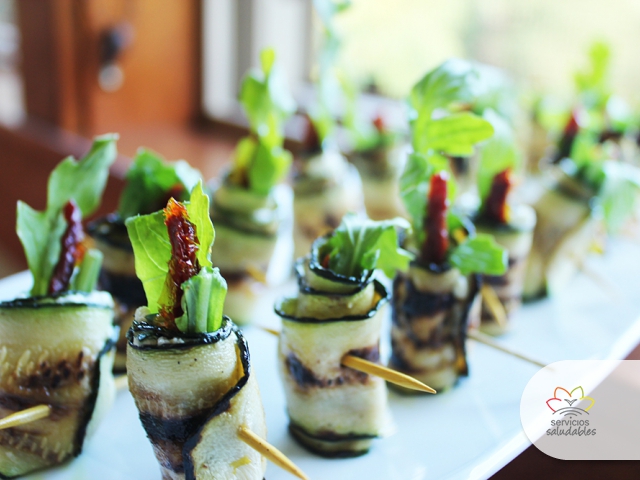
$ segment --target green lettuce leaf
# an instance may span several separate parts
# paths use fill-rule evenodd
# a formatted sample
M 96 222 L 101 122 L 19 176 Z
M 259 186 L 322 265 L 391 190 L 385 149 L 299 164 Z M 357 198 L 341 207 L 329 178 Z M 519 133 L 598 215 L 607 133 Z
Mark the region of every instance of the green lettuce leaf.
M 142 283 L 147 300 L 148 307 L 153 314 L 159 311 L 160 303 L 168 271 L 168 264 L 171 258 L 171 245 L 169 240 L 163 210 L 152 214 L 129 217 L 125 222 L 134 253 L 136 274 Z
M 126 175 L 126 185 L 119 202 L 118 212 L 121 218 L 125 219 L 134 215 L 150 213 L 162 207 L 167 198 L 167 194 L 176 186 L 183 187 L 187 195 L 202 178 L 202 174 L 183 160 L 171 163 L 167 162 L 158 154 L 148 149 L 140 148 L 137 153 Z
M 190 220 L 195 226 L 200 248 L 197 253 L 197 257 L 201 267 L 209 267 L 212 265 L 211 260 L 211 249 L 215 239 L 215 231 L 210 216 L 210 200 L 203 190 L 202 182 L 198 182 L 191 194 L 190 201 L 184 203 Z
M 322 248 L 323 254 L 330 254 L 329 266 L 330 270 L 338 274 L 351 277 L 358 277 L 364 272 L 380 268 L 390 279 L 394 276 L 397 270 L 406 270 L 413 256 L 410 252 L 404 250 L 398 246 L 398 242 L 396 228 L 409 229 L 409 223 L 400 218 L 378 222 L 359 217 L 354 214 L 346 214 L 341 223 Z
M 505 249 L 497 244 L 491 235 L 483 234 L 479 234 L 474 237 L 470 237 L 460 244 L 452 249 L 449 256 L 449 262 L 455 267 L 464 275 L 475 273 L 497 276 L 502 275 L 506 272 L 508 259 L 507 253 Z
M 227 285 L 218 268 L 204 267 L 199 273 L 182 284 L 183 295 L 182 300 L 182 308 L 185 313 L 180 317 L 176 319 L 176 324 L 183 333 L 195 333 L 214 332 L 221 327 L 223 316 L 223 309 L 227 291 Z
M 46 209 L 42 212 L 38 212 L 19 200 L 17 207 L 17 223 L 16 230 L 25 251 L 28 265 L 33 277 L 34 282 L 31 295 L 46 295 L 53 271 L 59 259 L 61 249 L 60 240 L 66 228 L 66 224 L 62 212 L 63 207 L 72 198 L 83 213 L 83 218 L 93 213 L 98 207 L 109 173 L 109 168 L 117 157 L 116 143 L 118 136 L 113 134 L 96 137 L 88 154 L 79 161 L 69 157 L 56 166 L 49 178 Z
M 477 180 L 480 199 L 483 204 L 490 191 L 494 176 L 508 168 L 513 170 L 517 169 L 521 161 L 521 153 L 518 147 L 512 127 L 504 118 L 491 109 L 487 109 L 482 116 L 491 123 L 495 133 L 493 137 L 482 143 L 479 149 L 479 164 Z
M 605 222 L 607 229 L 610 233 L 617 233 L 624 225 L 635 213 L 637 209 L 640 193 L 640 169 L 630 164 L 616 161 L 607 161 L 603 166 L 604 180 L 599 197 L 602 206 Z

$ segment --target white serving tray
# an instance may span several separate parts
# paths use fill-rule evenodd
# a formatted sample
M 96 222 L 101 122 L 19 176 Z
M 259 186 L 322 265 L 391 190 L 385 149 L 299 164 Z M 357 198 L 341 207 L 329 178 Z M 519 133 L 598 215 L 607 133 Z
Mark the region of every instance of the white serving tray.
M 530 445 L 522 430 L 519 415 L 520 396 L 537 367 L 469 341 L 470 376 L 452 390 L 436 396 L 404 397 L 390 392 L 390 405 L 397 429 L 394 435 L 376 442 L 369 454 L 358 458 L 333 460 L 316 457 L 298 446 L 288 435 L 284 396 L 276 370 L 276 338 L 256 328 L 245 329 L 249 343 L 253 367 L 261 388 L 269 432 L 268 440 L 287 455 L 314 480 L 354 480 L 412 480 L 454 478 L 488 478 Z M 623 359 L 640 341 L 640 243 L 621 239 L 611 242 L 604 256 L 590 258 L 587 265 L 602 281 L 580 273 L 560 297 L 527 305 L 517 314 L 513 331 L 502 338 L 504 344 L 550 363 L 561 360 L 596 359 Z M 89 439 L 81 456 L 65 466 L 25 477 L 30 480 L 159 480 L 161 475 L 150 445 L 141 426 L 130 393 L 121 390 L 112 409 L 93 437 Z M 0 281 L 0 299 L 10 299 L 29 288 L 30 274 L 23 272 Z M 260 321 L 262 325 L 279 327 L 279 319 L 273 314 L 271 306 L 275 297 L 296 290 L 291 283 L 264 299 L 264 316 Z M 295 478 L 270 464 L 265 475 L 268 480 L 282 480 Z M 389 350 L 385 343 L 383 354 Z

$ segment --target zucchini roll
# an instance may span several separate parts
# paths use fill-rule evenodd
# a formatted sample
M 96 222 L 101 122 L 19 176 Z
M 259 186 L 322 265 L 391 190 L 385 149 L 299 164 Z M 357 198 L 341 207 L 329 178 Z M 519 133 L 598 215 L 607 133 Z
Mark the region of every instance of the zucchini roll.
M 243 425 L 262 437 L 267 437 L 264 413 L 255 376 L 251 374 L 249 353 L 246 341 L 230 320 L 225 317 L 220 328 L 212 333 L 186 334 L 155 326 L 144 314 L 147 309 L 140 309 L 137 314 L 137 320 L 128 333 L 127 369 L 129 373 L 129 386 L 140 414 L 140 419 L 153 447 L 161 468 L 163 479 L 263 479 L 266 463 L 259 453 L 249 447 L 237 437 L 237 430 Z
M 477 276 L 465 276 L 457 269 L 446 265 L 441 271 L 432 265 L 424 267 L 414 262 L 406 274 L 399 274 L 393 282 L 393 308 L 391 337 L 392 353 L 389 364 L 391 368 L 410 375 L 435 389 L 439 392 L 455 385 L 461 376 L 467 376 L 469 372 L 465 349 L 466 333 L 470 326 L 478 326 L 480 318 L 479 280 Z
M 579 265 L 596 242 L 600 224 L 598 212 L 594 198 L 596 194 L 593 188 L 574 178 L 563 174 L 557 183 L 547 189 L 533 205 L 537 216 L 537 221 L 533 236 L 533 243 L 526 269 L 524 292 L 525 299 L 532 300 L 560 290 L 568 283 L 577 270 Z
M 421 246 L 416 261 L 412 263 L 407 274 L 399 273 L 393 283 L 393 304 L 391 339 L 392 351 L 389 367 L 412 376 L 440 392 L 454 386 L 460 377 L 469 375 L 465 349 L 466 333 L 470 326 L 478 327 L 480 318 L 479 273 L 502 275 L 506 269 L 506 252 L 494 242 L 491 236 L 481 234 L 475 235 L 472 224 L 448 210 L 448 175 L 443 171 L 430 176 L 427 203 L 422 230 L 414 230 L 414 234 L 408 241 Z M 411 198 L 407 198 L 407 207 L 414 212 Z M 410 163 L 420 160 L 410 156 Z M 414 178 L 421 183 L 425 181 Z
M 298 160 L 294 180 L 294 234 L 295 256 L 299 257 L 304 255 L 309 251 L 314 240 L 319 237 L 336 228 L 345 214 L 349 212 L 356 212 L 360 213 L 364 211 L 364 200 L 361 180 L 356 168 L 347 162 L 345 158 L 338 150 L 327 147 L 316 153 L 305 154 Z
M 275 52 L 269 48 L 261 52 L 262 69 L 250 70 L 242 81 L 240 100 L 249 119 L 251 134 L 238 142 L 230 170 L 218 184 L 213 197 L 211 214 L 217 230 L 217 238 L 213 253 L 223 275 L 227 280 L 229 289 L 224 313 L 240 324 L 251 322 L 256 313 L 256 302 L 268 286 L 277 285 L 290 277 L 293 260 L 293 217 L 291 188 L 281 183 L 287 175 L 292 161 L 292 154 L 283 148 L 284 140 L 284 123 L 295 109 L 295 103 L 288 92 L 281 73 L 275 61 Z
M 24 248 L 33 280 L 31 295 L 0 303 L 0 418 L 36 406 L 47 405 L 50 413 L 47 417 L 0 431 L 0 478 L 13 478 L 41 469 L 58 465 L 80 454 L 87 436 L 93 432 L 113 401 L 115 389 L 112 373 L 114 344 L 117 333 L 113 323 L 114 312 L 112 299 L 109 293 L 94 291 L 102 261 L 100 252 L 86 248 L 82 219 L 96 210 L 108 176 L 108 168 L 116 158 L 115 135 L 107 135 L 96 138 L 89 153 L 79 163 L 70 157 L 57 165 L 49 178 L 46 209 L 41 213 L 18 201 L 17 231 Z
M 477 232 L 492 235 L 497 244 L 501 246 L 508 252 L 508 267 L 506 272 L 500 276 L 483 275 L 482 282 L 492 287 L 503 307 L 509 321 L 512 315 L 520 306 L 522 302 L 526 268 L 533 239 L 533 231 L 536 221 L 535 211 L 527 205 L 518 205 L 511 208 L 508 223 L 496 223 L 482 219 L 476 219 L 475 226 Z M 496 320 L 493 311 L 483 298 L 482 307 L 481 330 L 492 335 L 500 335 L 510 328 L 510 323 L 501 326 Z
M 88 224 L 88 232 L 94 246 L 102 252 L 104 259 L 99 281 L 100 289 L 110 292 L 114 299 L 116 315 L 115 320 L 120 329 L 120 334 L 117 342 L 114 372 L 124 372 L 126 368 L 127 331 L 132 324 L 136 308 L 145 302 L 144 290 L 140 281 L 135 274 L 135 263 L 132 248 L 124 222 L 128 218 L 135 215 L 151 213 L 163 207 L 171 196 L 181 200 L 187 198 L 190 191 L 201 178 L 200 172 L 194 169 L 185 161 L 168 162 L 151 150 L 140 148 L 137 153 L 126 175 L 126 185 L 122 193 L 117 212 L 99 218 Z
M 384 266 L 386 274 L 393 275 L 396 268 L 406 268 L 411 255 L 397 247 L 395 226 L 405 226 L 400 219 L 390 222 L 374 222 L 347 215 L 334 234 L 316 240 L 310 255 L 299 260 L 296 265 L 299 287 L 298 296 L 281 300 L 276 306 L 276 313 L 283 319 L 279 343 L 279 370 L 284 385 L 290 422 L 289 429 L 294 438 L 312 452 L 325 456 L 356 456 L 367 452 L 373 439 L 385 434 L 389 425 L 385 380 L 342 366 L 342 360 L 348 354 L 377 363 L 381 362 L 379 351 L 383 307 L 390 300 L 386 288 L 373 277 L 376 265 Z
M 479 154 L 479 167 L 477 182 L 480 204 L 474 216 L 476 232 L 492 235 L 496 242 L 506 250 L 508 255 L 508 269 L 502 276 L 484 275 L 482 280 L 487 286 L 483 292 L 481 330 L 493 335 L 499 335 L 510 329 L 512 313 L 521 305 L 525 272 L 532 241 L 536 218 L 534 210 L 527 205 L 521 204 L 513 206 L 508 201 L 510 193 L 516 182 L 515 171 L 519 164 L 521 156 L 512 127 L 506 121 L 496 114 L 487 112 L 484 117 L 491 122 L 494 129 L 494 135 L 483 144 Z
M 268 196 L 255 195 L 251 191 L 225 184 L 214 191 L 212 205 L 212 218 L 216 226 L 216 242 L 212 253 L 228 285 L 228 292 L 225 304 L 225 314 L 235 319 L 239 323 L 249 323 L 255 316 L 256 303 L 269 285 L 279 285 L 290 276 L 293 261 L 292 204 L 293 195 L 289 186 L 285 185 L 274 186 Z
M 239 439 L 238 432 L 241 427 L 247 428 L 260 437 L 266 437 L 264 414 L 256 380 L 250 370 L 248 347 L 245 340 L 229 318 L 222 315 L 227 286 L 218 269 L 211 265 L 211 247 L 215 234 L 209 214 L 209 200 L 199 183 L 192 192 L 189 202 L 181 203 L 171 199 L 164 210 L 150 215 L 131 217 L 126 223 L 134 251 L 137 273 L 144 287 L 148 305 L 137 310 L 134 322 L 128 333 L 127 368 L 131 392 L 161 468 L 163 479 L 262 479 L 266 466 L 265 459 Z
M 86 437 L 91 434 L 112 403 L 115 393 L 112 373 L 114 332 L 113 321 L 113 303 L 109 294 L 102 292 L 68 292 L 53 296 L 24 298 L 0 303 L 0 412 L 1 417 L 38 405 L 49 405 L 51 409 L 50 417 L 31 423 L 0 431 L 0 478 L 11 478 L 44 468 L 58 465 L 80 454 Z
M 365 206 L 368 217 L 374 220 L 381 220 L 408 216 L 401 201 L 399 189 L 399 178 L 403 168 L 406 157 L 407 145 L 399 142 L 399 136 L 386 126 L 384 119 L 380 114 L 370 124 L 356 120 L 356 105 L 354 104 L 345 119 L 345 125 L 349 131 L 353 147 L 353 151 L 348 158 L 358 169 L 362 182 Z

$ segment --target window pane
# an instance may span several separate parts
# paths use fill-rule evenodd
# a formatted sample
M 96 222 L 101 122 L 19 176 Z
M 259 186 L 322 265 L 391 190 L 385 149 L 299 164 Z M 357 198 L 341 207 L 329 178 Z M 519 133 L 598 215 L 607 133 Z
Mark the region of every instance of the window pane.
M 613 52 L 613 84 L 615 89 L 630 100 L 639 98 L 636 86 L 640 76 L 640 64 L 637 60 L 637 46 L 640 42 L 640 3 L 636 0 L 447 0 L 353 0 L 352 7 L 338 18 L 338 23 L 343 35 L 342 65 L 362 82 L 374 81 L 383 93 L 397 97 L 405 96 L 413 83 L 428 70 L 450 56 L 472 58 L 505 68 L 521 83 L 525 82 L 535 88 L 565 93 L 573 90 L 573 72 L 585 64 L 589 45 L 595 40 L 601 39 L 611 44 Z

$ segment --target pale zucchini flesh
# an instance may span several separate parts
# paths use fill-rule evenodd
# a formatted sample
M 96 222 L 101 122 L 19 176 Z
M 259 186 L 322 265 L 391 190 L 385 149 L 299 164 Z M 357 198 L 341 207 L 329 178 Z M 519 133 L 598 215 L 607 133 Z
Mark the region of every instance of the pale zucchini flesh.
M 113 324 L 113 304 L 108 294 L 95 292 L 91 294 L 72 293 L 51 298 L 30 298 L 0 303 L 0 417 L 40 404 L 50 405 L 52 412 L 49 417 L 18 427 L 0 431 L 0 478 L 12 478 L 37 470 L 58 465 L 80 454 L 87 435 L 93 431 L 113 401 L 115 390 L 112 373 L 113 357 L 112 352 L 116 333 Z

